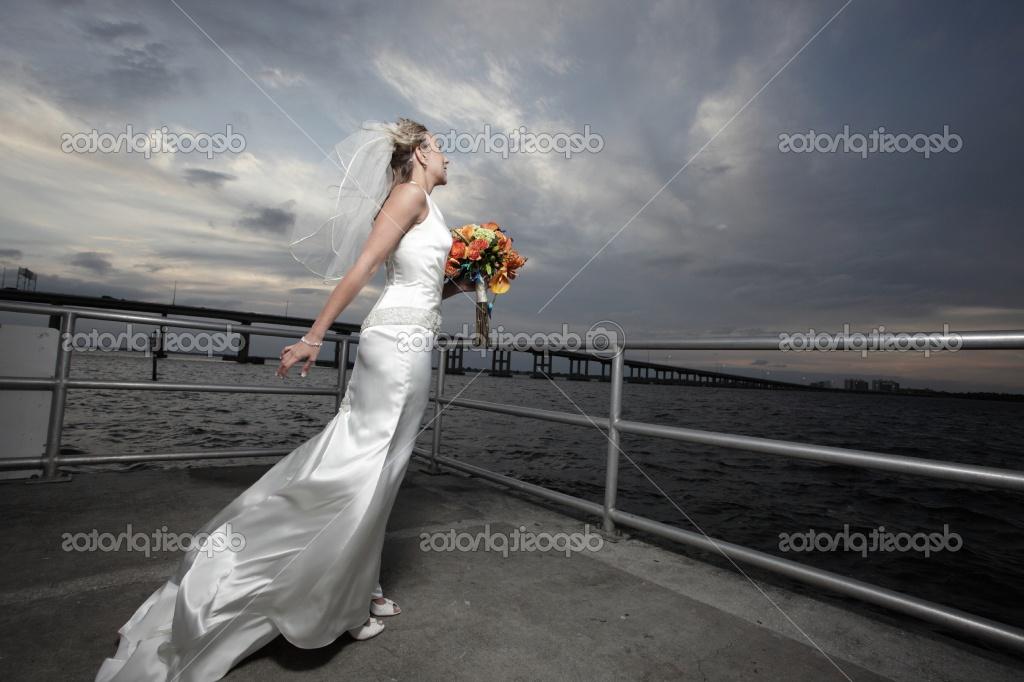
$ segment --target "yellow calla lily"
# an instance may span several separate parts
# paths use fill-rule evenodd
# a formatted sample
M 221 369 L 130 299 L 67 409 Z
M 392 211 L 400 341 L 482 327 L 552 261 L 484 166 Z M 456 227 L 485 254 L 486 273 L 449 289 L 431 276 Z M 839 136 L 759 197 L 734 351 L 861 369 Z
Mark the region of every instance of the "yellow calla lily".
M 489 288 L 496 294 L 501 294 L 505 293 L 509 290 L 510 286 L 509 280 L 504 267 L 493 274 L 489 281 Z

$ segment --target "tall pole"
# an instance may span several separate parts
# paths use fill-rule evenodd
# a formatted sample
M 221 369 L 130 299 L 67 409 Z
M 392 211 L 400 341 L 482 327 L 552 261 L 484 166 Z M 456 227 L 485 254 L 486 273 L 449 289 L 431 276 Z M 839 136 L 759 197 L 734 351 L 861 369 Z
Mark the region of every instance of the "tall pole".
M 609 421 L 607 437 L 609 444 L 607 449 L 605 491 L 602 515 L 602 525 L 604 533 L 614 539 L 621 536 L 621 532 L 617 531 L 611 514 L 617 508 L 617 500 L 620 441 L 619 421 L 621 420 L 621 402 L 623 379 L 623 371 L 625 364 L 623 348 L 616 346 L 616 354 L 611 362 Z

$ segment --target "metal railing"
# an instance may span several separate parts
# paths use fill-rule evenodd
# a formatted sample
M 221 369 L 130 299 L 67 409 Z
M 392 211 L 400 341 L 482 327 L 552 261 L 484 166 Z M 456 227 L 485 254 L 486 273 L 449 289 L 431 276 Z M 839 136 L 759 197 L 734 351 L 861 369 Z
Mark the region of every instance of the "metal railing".
M 621 416 L 624 350 L 780 350 L 779 337 L 730 337 L 672 341 L 649 339 L 631 340 L 617 345 L 620 351 L 611 360 L 610 403 L 608 417 L 549 410 L 463 398 L 444 398 L 444 362 L 439 365 L 434 416 L 434 439 L 431 451 L 418 453 L 437 465 L 442 464 L 602 518 L 604 531 L 612 533 L 619 524 L 701 550 L 722 554 L 730 559 L 871 604 L 887 608 L 1024 654 L 1024 630 L 1019 628 L 902 593 L 622 511 L 616 508 L 621 433 L 629 433 L 764 453 L 772 455 L 935 478 L 1016 491 L 1024 491 L 1024 472 L 1020 471 L 756 437 L 623 420 Z M 607 450 L 604 501 L 602 505 L 487 470 L 440 454 L 441 404 L 589 427 L 606 429 L 609 444 Z M 952 334 L 927 334 L 937 343 L 951 343 L 960 350 L 1024 349 L 1024 331 L 983 331 Z M 860 350 L 863 337 L 838 335 L 834 350 Z M 882 334 L 882 343 L 904 335 Z
M 638 349 L 679 350 L 779 350 L 779 337 L 738 337 L 670 341 L 647 339 L 618 342 L 616 355 L 608 359 L 595 355 L 595 359 L 611 363 L 609 416 L 590 415 L 445 396 L 446 350 L 440 349 L 434 401 L 432 442 L 429 450 L 415 445 L 413 454 L 427 461 L 435 472 L 443 465 L 601 518 L 604 532 L 615 533 L 617 526 L 631 528 L 766 570 L 806 584 L 889 609 L 1024 654 L 1024 630 L 963 611 L 616 509 L 621 434 L 629 433 L 764 453 L 770 455 L 914 475 L 1024 492 L 1024 472 L 966 464 L 631 421 L 621 418 L 624 351 Z M 608 441 L 603 505 L 507 476 L 441 454 L 442 411 L 449 405 L 606 430 Z M 337 389 L 313 389 L 259 386 L 72 380 L 68 377 L 71 350 L 59 349 L 54 378 L 0 377 L 0 389 L 53 390 L 47 447 L 43 457 L 0 460 L 0 468 L 44 467 L 44 478 L 57 478 L 59 465 L 285 455 L 290 449 L 237 450 L 103 455 L 59 455 L 59 444 L 67 389 L 187 390 L 318 395 L 335 395 L 338 408 L 345 389 L 349 346 L 359 341 L 332 332 L 324 340 L 337 342 L 338 378 Z M 203 329 L 222 329 L 224 325 L 157 317 L 34 304 L 0 304 L 0 310 L 61 316 L 60 332 L 73 333 L 76 320 L 84 318 Z M 942 343 L 954 341 L 959 350 L 1024 349 L 1024 331 L 984 331 L 928 335 Z M 294 337 L 294 332 L 252 325 L 244 330 L 251 335 Z M 861 350 L 858 339 L 839 336 L 834 350 Z M 519 346 L 497 344 L 491 349 L 524 350 Z M 472 345 L 470 340 L 455 340 L 447 344 Z
M 45 450 L 41 457 L 0 458 L 0 469 L 43 468 L 43 480 L 60 480 L 59 466 L 64 465 L 127 463 L 157 461 L 274 456 L 288 454 L 291 448 L 261 449 L 216 449 L 188 452 L 172 452 L 139 454 L 125 453 L 93 455 L 60 455 L 60 448 L 68 389 L 217 392 L 310 395 L 335 395 L 335 409 L 339 408 L 346 388 L 350 346 L 359 342 L 347 335 L 329 332 L 324 335 L 324 342 L 335 342 L 335 361 L 337 365 L 337 383 L 335 388 L 311 388 L 283 386 L 95 380 L 70 378 L 70 361 L 73 351 L 63 342 L 58 343 L 55 372 L 53 377 L 0 377 L 0 390 L 40 390 L 52 392 Z M 0 301 L 0 311 L 42 315 L 59 318 L 60 340 L 73 336 L 78 319 L 87 319 L 139 324 L 151 324 L 159 328 L 183 328 L 232 332 L 229 324 L 170 318 L 162 316 L 112 312 L 75 307 L 30 303 L 12 303 Z M 296 337 L 295 331 L 255 325 L 246 325 L 243 331 L 234 331 L 250 336 Z

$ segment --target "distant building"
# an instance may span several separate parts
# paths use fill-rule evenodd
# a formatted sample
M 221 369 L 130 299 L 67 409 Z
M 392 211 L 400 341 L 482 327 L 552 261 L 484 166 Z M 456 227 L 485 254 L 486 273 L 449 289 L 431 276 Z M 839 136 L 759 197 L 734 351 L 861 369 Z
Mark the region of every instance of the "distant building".
M 832 380 L 823 380 L 821 381 L 816 381 L 811 383 L 809 387 L 816 388 L 832 388 Z
M 844 382 L 844 390 L 854 390 L 865 391 L 869 390 L 869 385 L 867 381 L 859 379 L 846 378 Z
M 899 391 L 900 386 L 898 382 L 890 380 L 880 379 L 872 380 L 872 385 L 871 390 L 875 391 L 890 392 L 894 392 Z

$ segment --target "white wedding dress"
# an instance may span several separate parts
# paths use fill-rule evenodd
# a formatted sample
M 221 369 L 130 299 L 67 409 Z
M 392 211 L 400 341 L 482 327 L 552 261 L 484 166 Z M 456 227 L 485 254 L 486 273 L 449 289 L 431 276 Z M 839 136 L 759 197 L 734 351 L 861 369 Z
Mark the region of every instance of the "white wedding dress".
M 322 647 L 368 620 L 370 598 L 381 595 L 379 573 L 386 523 L 408 464 L 429 396 L 432 347 L 440 326 L 440 306 L 445 264 L 452 240 L 442 214 L 428 194 L 429 216 L 406 233 L 386 262 L 386 286 L 362 325 L 356 359 L 340 409 L 320 433 L 298 446 L 198 530 L 227 546 L 189 549 L 174 575 L 145 601 L 121 628 L 117 653 L 103 662 L 95 682 L 208 682 L 222 678 L 235 664 L 281 634 L 295 646 L 307 649 Z

